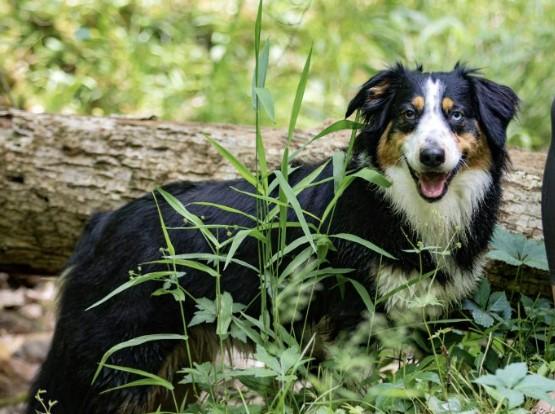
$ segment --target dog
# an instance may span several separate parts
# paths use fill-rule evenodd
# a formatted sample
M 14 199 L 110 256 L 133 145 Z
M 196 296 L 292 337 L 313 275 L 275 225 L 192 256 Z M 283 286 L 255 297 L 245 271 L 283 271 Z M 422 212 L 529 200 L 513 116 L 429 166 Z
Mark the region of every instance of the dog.
M 379 170 L 393 185 L 383 188 L 356 177 L 342 194 L 329 221 L 330 234 L 349 233 L 383 248 L 396 259 L 387 258 L 353 241 L 338 239 L 326 258 L 333 267 L 353 269 L 348 276 L 365 287 L 373 296 L 386 298 L 381 310 L 390 315 L 406 313 L 423 302 L 422 313 L 434 318 L 469 294 L 480 279 L 485 253 L 493 231 L 501 198 L 500 180 L 510 161 L 505 147 L 507 126 L 518 110 L 519 99 L 511 89 L 481 77 L 478 72 L 458 64 L 449 72 L 424 72 L 421 66 L 411 70 L 399 64 L 378 73 L 365 83 L 347 107 L 346 118 L 358 111 L 364 125 L 356 137 L 348 170 L 353 171 L 368 167 Z M 84 310 L 130 279 L 128 272 L 142 264 L 142 272 L 157 270 L 155 264 L 143 265 L 161 257 L 160 248 L 165 245 L 156 203 L 152 195 L 146 195 L 112 212 L 99 214 L 90 220 L 68 264 L 61 294 L 57 323 L 50 351 L 32 388 L 27 413 L 39 408 L 33 397 L 38 389 L 46 390 L 49 399 L 56 400 L 55 413 L 131 413 L 155 410 L 164 398 L 152 387 L 123 388 L 102 395 L 100 391 L 125 384 L 137 378 L 133 374 L 104 368 L 94 383 L 90 383 L 103 353 L 116 344 L 142 335 L 183 331 L 177 302 L 167 295 L 151 295 L 159 285 L 154 282 L 138 285 L 91 309 Z M 207 224 L 230 224 L 253 228 L 253 222 L 245 215 L 193 203 L 200 201 L 227 205 L 248 214 L 256 215 L 256 201 L 246 193 L 256 191 L 246 180 L 173 183 L 164 188 Z M 209 324 L 189 332 L 192 357 L 179 357 L 175 341 L 151 342 L 116 352 L 110 362 L 172 377 L 176 368 L 213 359 L 217 350 L 215 328 Z M 329 277 L 314 294 L 307 317 L 314 326 L 325 320 L 329 340 L 359 323 L 366 308 L 356 289 L 348 284 L 341 287 Z M 258 273 L 232 262 L 221 275 L 221 291 L 231 294 L 233 301 L 248 305 L 245 312 L 258 317 L 260 310 L 260 281 Z M 320 218 L 334 194 L 332 163 L 326 163 L 320 174 L 321 184 L 303 190 L 297 197 L 303 209 Z M 190 268 L 180 282 L 190 296 L 214 298 L 216 280 Z M 199 231 L 169 230 L 176 253 L 206 252 L 209 246 Z M 258 262 L 257 240 L 246 237 L 235 257 L 256 266 Z M 168 204 L 159 199 L 160 212 L 168 228 L 183 226 L 183 218 Z M 292 186 L 315 170 L 316 165 L 300 165 L 288 177 Z M 410 279 L 430 272 L 433 276 L 402 289 Z M 193 301 L 184 301 L 185 318 L 191 318 L 195 310 Z M 287 233 L 291 240 L 303 234 L 293 229 Z

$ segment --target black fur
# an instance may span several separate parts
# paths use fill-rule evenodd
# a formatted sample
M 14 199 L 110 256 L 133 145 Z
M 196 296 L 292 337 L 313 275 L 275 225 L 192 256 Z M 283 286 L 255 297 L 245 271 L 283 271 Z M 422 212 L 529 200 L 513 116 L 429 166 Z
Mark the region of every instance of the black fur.
M 95 384 L 91 385 L 92 376 L 103 353 L 117 343 L 145 334 L 181 332 L 181 323 L 176 302 L 169 296 L 151 296 L 152 292 L 160 286 L 158 281 L 142 284 L 89 311 L 84 310 L 129 279 L 129 272 L 142 264 L 143 274 L 157 268 L 144 263 L 160 258 L 160 248 L 165 245 L 155 204 L 152 195 L 147 195 L 115 211 L 95 216 L 88 225 L 71 258 L 61 294 L 58 320 L 50 352 L 31 391 L 28 414 L 38 408 L 32 397 L 38 388 L 48 390 L 47 398 L 59 400 L 55 413 L 117 413 L 125 405 L 131 413 L 146 405 L 149 392 L 143 388 L 133 388 L 102 394 L 98 392 L 136 379 L 132 375 L 104 369 Z M 486 248 L 492 233 L 501 194 L 499 181 L 505 160 L 505 130 L 516 110 L 517 98 L 509 89 L 473 75 L 470 71 L 457 67 L 454 71 L 435 75 L 457 83 L 486 132 L 496 158 L 492 167 L 493 184 L 473 216 L 465 244 L 453 254 L 460 269 L 471 269 L 476 256 Z M 395 212 L 381 191 L 357 178 L 341 197 L 332 220 L 330 233 L 352 233 L 380 246 L 399 259 L 395 261 L 382 260 L 407 272 L 420 269 L 419 256 L 405 252 L 419 239 L 402 213 Z M 399 65 L 379 73 L 367 82 L 349 105 L 347 116 L 360 109 L 366 125 L 357 139 L 355 154 L 365 151 L 375 158 L 376 147 L 386 125 L 394 116 L 396 99 L 425 74 L 420 70 L 410 71 Z M 357 293 L 349 289 L 349 283 L 339 290 L 330 277 L 316 294 L 310 308 L 310 320 L 316 323 L 324 317 L 330 318 L 333 333 L 352 328 L 360 321 L 364 307 Z M 251 185 L 241 180 L 220 182 L 174 183 L 164 188 L 186 205 L 197 200 L 228 205 L 250 214 L 255 214 L 255 204 L 252 198 L 233 190 L 254 191 Z M 333 266 L 357 269 L 349 276 L 362 283 L 372 292 L 376 289 L 369 265 L 378 258 L 374 253 L 356 244 L 340 240 L 327 258 Z M 175 343 L 162 341 L 120 351 L 111 359 L 112 363 L 158 373 L 169 355 L 175 348 Z M 259 292 L 259 276 L 243 267 L 231 264 L 223 274 L 221 289 L 231 294 L 235 302 L 252 303 L 246 312 L 257 316 L 260 302 L 253 300 Z M 320 217 L 333 196 L 333 182 L 329 182 L 304 190 L 298 197 L 304 209 Z M 203 217 L 206 224 L 231 224 L 252 227 L 253 223 L 246 217 L 205 206 L 189 205 L 190 211 Z M 206 251 L 208 247 L 200 233 L 190 230 L 169 231 L 177 253 Z M 214 278 L 188 269 L 182 283 L 186 290 L 196 297 L 214 297 Z M 238 252 L 238 258 L 256 265 L 258 260 L 256 241 L 247 238 Z M 183 226 L 183 219 L 158 196 L 163 217 L 168 228 Z M 301 166 L 291 174 L 290 180 L 294 184 L 313 170 L 316 166 Z M 423 272 L 431 271 L 435 266 L 431 256 L 423 254 Z M 321 179 L 332 176 L 332 166 L 324 167 Z M 186 316 L 191 317 L 195 309 L 186 301 Z M 450 276 L 444 274 L 437 276 L 440 282 L 447 283 Z M 378 86 L 382 89 L 374 96 L 369 89 Z M 287 233 L 292 239 L 299 236 L 298 230 Z

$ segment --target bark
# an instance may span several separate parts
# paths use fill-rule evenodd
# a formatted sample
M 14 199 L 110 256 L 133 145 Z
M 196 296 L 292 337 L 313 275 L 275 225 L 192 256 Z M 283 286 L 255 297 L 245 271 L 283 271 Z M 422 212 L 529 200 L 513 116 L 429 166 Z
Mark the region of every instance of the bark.
M 237 176 L 232 167 L 220 157 L 204 137 L 211 136 L 249 166 L 254 166 L 254 131 L 252 127 L 218 124 L 200 124 L 117 117 L 84 117 L 30 113 L 16 110 L 0 111 L 0 268 L 54 274 L 60 271 L 72 248 L 86 219 L 92 212 L 113 209 L 163 183 L 178 180 L 226 179 Z M 540 206 L 541 187 L 545 154 L 511 149 L 514 170 L 505 178 L 505 193 L 499 221 L 509 229 L 537 239 L 542 238 Z M 321 140 L 304 152 L 301 159 L 305 161 L 322 159 L 347 143 L 349 133 L 336 133 Z M 285 130 L 267 128 L 263 133 L 269 165 L 277 166 L 286 138 Z M 547 274 L 526 271 L 520 275 L 521 282 L 514 287 L 529 294 L 550 292 Z M 507 287 L 513 279 L 514 270 L 497 264 L 491 278 L 495 284 Z M 318 131 L 296 131 L 294 146 L 298 147 Z

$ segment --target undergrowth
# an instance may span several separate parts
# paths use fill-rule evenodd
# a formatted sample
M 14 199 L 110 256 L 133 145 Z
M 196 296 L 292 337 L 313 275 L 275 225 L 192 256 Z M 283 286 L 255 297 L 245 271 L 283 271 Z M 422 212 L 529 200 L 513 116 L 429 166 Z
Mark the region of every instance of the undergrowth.
M 252 171 L 216 142 L 208 138 L 221 155 L 234 166 L 238 174 L 255 188 L 257 211 L 252 228 L 237 228 L 233 226 L 208 226 L 177 199 L 161 189 L 154 193 L 155 200 L 168 202 L 184 219 L 189 227 L 180 231 L 198 231 L 211 247 L 209 252 L 184 254 L 175 250 L 162 214 L 160 219 L 165 241 L 161 263 L 168 267 L 165 271 L 132 275 L 129 281 L 92 306 L 97 305 L 138 284 L 154 280 L 163 282 L 154 295 L 170 294 L 180 304 L 183 332 L 143 336 L 121 343 L 108 350 L 100 362 L 97 373 L 103 368 L 136 373 L 135 382 L 118 387 L 141 386 L 162 387 L 174 397 L 175 413 L 362 413 L 512 413 L 525 412 L 538 399 L 555 389 L 555 381 L 547 378 L 555 373 L 555 311 L 548 300 L 523 296 L 508 298 L 505 292 L 493 292 L 486 280 L 450 319 L 414 322 L 401 320 L 394 325 L 374 310 L 387 297 L 371 297 L 363 285 L 346 277 L 350 269 L 331 269 L 325 260 L 336 239 L 346 239 L 385 255 L 389 254 L 373 244 L 349 234 L 328 234 L 325 224 L 341 194 L 356 176 L 381 186 L 390 185 L 384 177 L 372 170 L 346 171 L 359 122 L 338 121 L 316 136 L 312 142 L 342 128 L 352 130 L 351 141 L 345 152 L 337 152 L 332 156 L 335 196 L 321 217 L 309 217 L 297 200 L 297 194 L 316 184 L 323 165 L 294 186 L 289 184 L 288 177 L 299 151 L 291 151 L 296 123 L 308 78 L 312 55 L 308 54 L 293 103 L 285 148 L 280 168 L 273 172 L 267 164 L 260 119 L 265 116 L 272 120 L 275 115 L 272 96 L 265 84 L 270 44 L 261 40 L 262 8 L 260 4 L 255 29 L 255 70 L 251 87 L 256 129 L 256 171 Z M 179 376 L 181 384 L 192 384 L 200 400 L 188 406 L 177 398 L 174 384 L 156 374 L 109 364 L 110 357 L 121 349 L 159 340 L 181 341 L 190 356 L 188 337 L 191 327 L 207 323 L 215 325 L 222 357 L 213 363 L 208 362 L 180 369 Z M 344 283 L 352 283 L 367 307 L 367 316 L 355 331 L 327 346 L 328 360 L 318 366 L 311 363 L 316 338 L 308 330 L 297 336 L 290 329 L 293 322 L 302 321 L 306 309 L 321 279 L 333 276 Z M 230 293 L 220 290 L 220 277 L 230 262 L 253 268 L 234 256 L 242 243 L 249 236 L 258 240 L 259 264 L 254 269 L 259 276 L 261 309 L 258 319 L 244 313 L 245 304 L 234 303 Z M 515 265 L 517 278 L 529 266 L 545 268 L 545 259 L 536 242 L 498 230 L 490 257 Z M 216 280 L 215 299 L 192 297 L 179 283 L 187 269 L 195 269 Z M 231 338 L 235 343 L 250 342 L 254 350 L 250 363 L 237 366 L 237 357 L 226 358 L 226 344 Z M 302 236 L 290 242 L 285 235 L 291 227 L 302 228 Z M 192 315 L 184 315 L 184 303 L 193 300 L 197 311 Z M 292 251 L 299 252 L 287 266 L 281 266 L 284 255 Z M 223 205 L 212 207 L 239 214 L 246 214 Z M 44 404 L 45 411 L 55 412 L 55 405 Z M 292 210 L 297 220 L 290 220 Z

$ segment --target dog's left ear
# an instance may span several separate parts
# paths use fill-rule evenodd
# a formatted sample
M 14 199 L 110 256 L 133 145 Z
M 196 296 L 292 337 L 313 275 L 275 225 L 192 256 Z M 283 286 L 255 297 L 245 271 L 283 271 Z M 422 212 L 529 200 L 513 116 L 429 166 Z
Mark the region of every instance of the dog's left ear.
M 389 69 L 381 71 L 367 81 L 361 88 L 357 94 L 350 102 L 346 114 L 346 119 L 354 112 L 360 109 L 362 115 L 366 123 L 373 129 L 378 129 L 384 124 L 389 112 L 389 108 L 395 95 L 400 76 L 405 70 L 401 64 L 397 65 Z
M 511 88 L 496 83 L 481 77 L 471 75 L 470 79 L 472 83 L 477 106 L 479 120 L 491 144 L 498 148 L 504 147 L 506 139 L 506 131 L 509 123 L 517 113 L 519 104 L 519 98 Z

